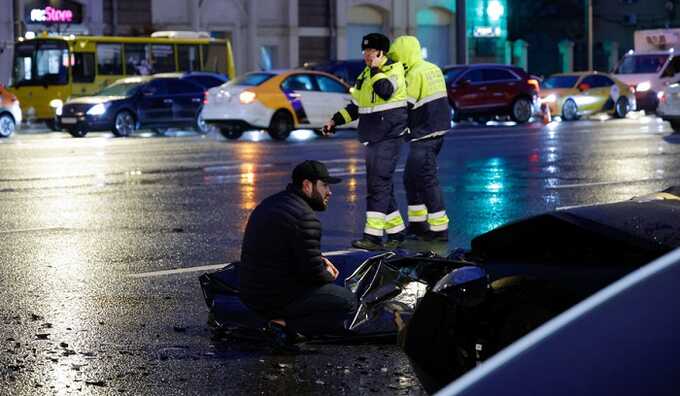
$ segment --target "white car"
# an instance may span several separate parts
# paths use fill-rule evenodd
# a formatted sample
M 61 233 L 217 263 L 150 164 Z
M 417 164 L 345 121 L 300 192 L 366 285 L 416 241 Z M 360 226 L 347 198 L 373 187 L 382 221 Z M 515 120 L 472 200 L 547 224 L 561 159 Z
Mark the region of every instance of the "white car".
M 335 76 L 323 72 L 294 69 L 248 73 L 220 86 L 212 88 L 206 92 L 202 116 L 206 123 L 216 126 L 227 139 L 238 139 L 246 129 L 267 130 L 274 140 L 285 140 L 292 130 L 301 128 L 312 129 L 318 134 L 323 126 L 334 114 L 351 102 L 350 87 Z M 354 127 L 354 122 L 346 127 Z
M 659 105 L 657 109 L 657 115 L 666 121 L 670 122 L 672 129 L 676 132 L 680 132 L 680 84 L 675 83 L 670 85 L 658 94 L 659 100 Z
M 1 85 L 0 86 L 0 138 L 3 138 L 11 136 L 22 122 L 22 113 L 18 99 Z

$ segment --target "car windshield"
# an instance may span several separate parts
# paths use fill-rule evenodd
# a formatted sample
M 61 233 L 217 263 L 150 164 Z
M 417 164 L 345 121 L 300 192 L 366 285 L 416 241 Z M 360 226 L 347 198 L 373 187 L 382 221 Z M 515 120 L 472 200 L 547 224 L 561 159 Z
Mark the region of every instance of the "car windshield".
M 577 76 L 552 76 L 545 80 L 542 85 L 544 89 L 566 88 L 570 88 L 574 87 L 579 77 Z
M 636 54 L 625 55 L 615 70 L 615 74 L 650 74 L 659 72 L 668 59 L 669 55 L 665 54 L 650 55 Z
M 126 97 L 134 95 L 143 83 L 137 82 L 133 83 L 115 83 L 106 87 L 102 90 L 95 95 L 97 96 L 117 96 Z
M 258 86 L 275 76 L 271 73 L 250 73 L 238 77 L 229 83 L 229 85 L 246 86 Z
M 17 86 L 24 85 L 63 85 L 68 83 L 68 72 L 69 58 L 67 46 L 63 41 L 48 40 L 39 42 L 33 41 L 18 43 L 15 47 L 13 75 L 13 84 Z

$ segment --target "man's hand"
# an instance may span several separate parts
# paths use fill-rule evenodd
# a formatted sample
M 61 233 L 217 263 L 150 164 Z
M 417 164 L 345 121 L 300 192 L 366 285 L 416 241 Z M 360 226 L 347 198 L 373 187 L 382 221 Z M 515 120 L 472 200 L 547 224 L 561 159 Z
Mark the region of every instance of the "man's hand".
M 384 55 L 383 51 L 378 51 L 377 55 L 371 57 L 369 61 L 369 65 L 367 65 L 371 68 L 379 67 L 384 59 L 385 55 Z
M 335 266 L 326 258 L 322 256 L 322 259 L 324 263 L 326 271 L 328 271 L 331 275 L 334 281 L 335 280 L 336 280 L 339 274 L 339 272 Z
M 331 119 L 323 126 L 322 133 L 324 136 L 328 136 L 335 133 L 335 126 L 336 126 L 335 122 Z

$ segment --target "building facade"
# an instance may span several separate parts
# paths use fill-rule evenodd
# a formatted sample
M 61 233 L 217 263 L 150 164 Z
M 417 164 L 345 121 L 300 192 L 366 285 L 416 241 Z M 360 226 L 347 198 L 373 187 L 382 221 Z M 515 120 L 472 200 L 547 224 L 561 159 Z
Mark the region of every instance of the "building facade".
M 260 69 L 296 67 L 308 62 L 318 62 L 333 59 L 361 59 L 360 41 L 364 35 L 371 32 L 381 32 L 392 38 L 406 34 L 418 36 L 427 59 L 442 66 L 455 63 L 456 45 L 456 13 L 454 0 L 0 0 L 0 6 L 11 11 L 0 15 L 2 22 L 0 29 L 0 82 L 7 83 L 11 73 L 13 44 L 18 37 L 46 31 L 59 34 L 122 35 L 138 36 L 161 30 L 185 30 L 209 32 L 212 36 L 231 39 L 238 73 Z M 467 12 L 468 58 L 470 62 L 505 62 L 507 27 L 505 20 L 507 0 L 467 0 Z
M 404 34 L 419 35 L 431 59 L 440 64 L 453 63 L 455 54 L 455 2 L 443 0 L 229 0 L 222 1 L 208 0 L 176 0 L 172 1 L 152 0 L 153 25 L 159 30 L 200 30 L 207 31 L 216 36 L 232 38 L 238 72 L 271 67 L 275 68 L 300 66 L 306 62 L 317 62 L 330 59 L 355 59 L 361 57 L 360 42 L 362 36 L 370 32 L 381 32 L 392 37 Z

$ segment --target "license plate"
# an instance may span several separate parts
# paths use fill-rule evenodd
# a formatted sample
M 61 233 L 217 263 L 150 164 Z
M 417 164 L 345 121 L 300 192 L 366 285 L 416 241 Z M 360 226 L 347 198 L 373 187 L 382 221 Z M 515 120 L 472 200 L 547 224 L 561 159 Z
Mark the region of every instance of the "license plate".
M 64 117 L 61 119 L 61 123 L 64 124 L 74 124 L 77 122 L 77 118 L 73 117 Z

